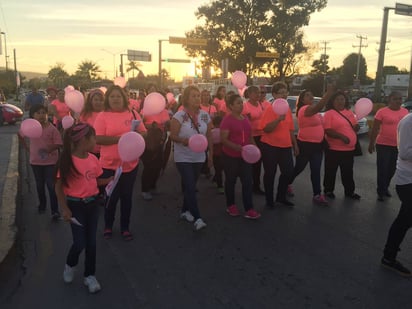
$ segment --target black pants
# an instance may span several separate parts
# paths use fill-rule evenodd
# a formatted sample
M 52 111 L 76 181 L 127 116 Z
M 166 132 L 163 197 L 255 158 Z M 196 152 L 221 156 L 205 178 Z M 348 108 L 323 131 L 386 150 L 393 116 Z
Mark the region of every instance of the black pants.
M 255 190 L 260 189 L 261 179 L 261 172 L 262 162 L 262 158 L 260 158 L 257 162 L 253 164 L 253 172 L 252 170 L 253 176 L 253 189 Z M 254 140 L 256 144 L 256 145 L 260 150 L 262 153 L 262 147 L 261 136 L 254 136 Z
M 388 188 L 390 184 L 391 180 L 395 173 L 396 169 L 396 165 L 398 153 L 398 150 L 396 146 L 391 146 L 376 144 L 376 153 L 377 175 L 377 194 L 383 195 L 388 192 Z
M 342 183 L 344 188 L 345 195 L 352 195 L 355 189 L 355 185 L 353 175 L 353 168 L 354 160 L 353 151 L 338 151 L 329 149 L 325 151 L 325 163 L 324 186 L 324 192 L 333 192 L 335 188 L 336 175 L 338 168 L 340 168 L 341 178 Z
M 222 178 L 223 170 L 223 162 L 222 155 L 217 155 L 219 156 L 213 156 L 213 164 L 215 172 L 214 179 L 216 182 L 218 188 L 224 187 L 223 186 L 223 176 Z
M 412 184 L 408 184 L 404 185 L 396 185 L 396 191 L 401 201 L 401 207 L 397 217 L 392 224 L 389 231 L 384 251 L 384 257 L 389 260 L 393 260 L 396 259 L 397 252 L 401 249 L 399 247 L 403 240 L 408 230 L 412 225 Z
M 142 192 L 148 192 L 156 188 L 156 184 L 158 179 L 159 178 L 163 163 L 163 147 L 159 147 L 158 149 L 152 150 L 146 149 L 141 157 L 143 164 L 143 168 L 141 182 L 141 186 Z

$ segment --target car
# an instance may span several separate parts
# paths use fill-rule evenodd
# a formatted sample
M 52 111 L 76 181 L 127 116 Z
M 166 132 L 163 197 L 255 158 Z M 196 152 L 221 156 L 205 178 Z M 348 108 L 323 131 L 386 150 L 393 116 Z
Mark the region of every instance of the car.
M 6 103 L 1 103 L 0 106 L 0 126 L 7 122 L 7 123 L 12 125 L 21 120 L 23 116 L 23 111 L 18 107 L 14 105 Z
M 403 103 L 402 106 L 403 107 L 407 109 L 409 111 L 407 112 L 412 112 L 412 101 L 407 101 Z

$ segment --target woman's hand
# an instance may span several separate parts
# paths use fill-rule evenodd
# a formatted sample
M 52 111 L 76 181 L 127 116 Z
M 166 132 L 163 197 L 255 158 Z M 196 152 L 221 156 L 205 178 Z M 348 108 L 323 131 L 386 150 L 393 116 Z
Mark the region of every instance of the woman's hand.
M 349 144 L 350 142 L 349 138 L 346 136 L 342 135 L 341 139 L 345 144 Z
M 71 210 L 66 206 L 67 207 L 63 207 L 62 213 L 63 219 L 67 222 L 71 222 L 72 214 Z
M 371 154 L 376 151 L 375 146 L 375 144 L 374 143 L 370 143 L 368 148 L 368 152 Z

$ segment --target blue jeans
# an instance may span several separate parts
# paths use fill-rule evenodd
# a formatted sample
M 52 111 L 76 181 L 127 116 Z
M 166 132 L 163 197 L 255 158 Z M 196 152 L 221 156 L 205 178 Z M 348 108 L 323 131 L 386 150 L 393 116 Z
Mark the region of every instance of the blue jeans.
M 176 166 L 181 176 L 183 188 L 184 198 L 182 212 L 189 211 L 193 216 L 196 220 L 201 217 L 199 212 L 197 200 L 196 195 L 196 187 L 197 181 L 200 175 L 201 170 L 203 163 L 176 162 Z
M 323 156 L 323 149 L 321 143 L 317 143 L 305 142 L 298 140 L 299 154 L 296 158 L 293 174 L 292 178 L 290 183 L 293 183 L 294 179 L 304 170 L 309 161 L 311 173 L 311 180 L 313 192 L 314 196 L 321 194 L 321 179 L 320 175 Z
M 243 204 L 245 211 L 253 208 L 252 195 L 253 182 L 252 179 L 253 169 L 252 164 L 247 163 L 241 158 L 232 157 L 222 154 L 224 170 L 225 174 L 225 187 L 226 203 L 227 207 L 235 204 L 235 190 L 236 180 L 239 176 L 242 186 L 242 198 Z
M 282 201 L 286 199 L 287 188 L 291 178 L 293 174 L 293 162 L 292 147 L 282 148 L 269 145 L 265 143 L 262 143 L 262 159 L 264 170 L 264 187 L 266 199 L 266 206 L 273 206 L 274 202 L 273 199 L 274 189 L 274 185 L 277 168 L 278 164 L 281 172 L 277 189 L 276 201 Z
M 396 191 L 401 201 L 401 207 L 398 215 L 391 226 L 388 235 L 387 240 L 384 251 L 384 257 L 389 260 L 393 260 L 396 259 L 397 253 L 400 249 L 400 245 L 405 237 L 406 233 L 412 225 L 412 184 L 407 184 L 405 185 L 396 185 Z
M 45 190 L 46 185 L 48 190 L 49 195 L 51 210 L 51 214 L 59 212 L 58 208 L 58 204 L 57 197 L 55 191 L 54 185 L 55 171 L 55 165 L 31 165 L 35 179 L 37 192 L 40 205 L 39 204 L 39 209 L 42 210 L 46 208 L 47 202 Z
M 136 165 L 136 168 L 129 172 L 124 173 L 120 176 L 119 181 L 116 186 L 111 195 L 106 202 L 105 213 L 105 228 L 112 229 L 113 223 L 114 223 L 117 204 L 120 198 L 120 228 L 121 232 L 125 231 L 129 231 L 130 218 L 132 205 L 132 201 L 133 189 L 137 174 L 138 167 Z M 114 175 L 115 171 L 107 169 L 103 169 L 103 174 L 99 178 L 108 178 Z
M 72 217 L 76 218 L 82 226 L 71 223 L 71 227 L 73 240 L 73 243 L 70 249 L 65 263 L 71 267 L 78 265 L 79 257 L 84 248 L 85 250 L 85 262 L 84 277 L 90 276 L 95 274 L 96 256 L 96 234 L 98 222 L 99 210 L 97 202 L 93 201 L 89 203 L 70 201 L 66 201 L 72 213 Z
M 391 180 L 395 173 L 396 169 L 396 165 L 398 153 L 398 150 L 396 146 L 392 146 L 382 145 L 376 144 L 376 151 L 377 157 L 376 155 L 377 175 L 377 193 L 380 195 L 384 195 L 388 190 Z

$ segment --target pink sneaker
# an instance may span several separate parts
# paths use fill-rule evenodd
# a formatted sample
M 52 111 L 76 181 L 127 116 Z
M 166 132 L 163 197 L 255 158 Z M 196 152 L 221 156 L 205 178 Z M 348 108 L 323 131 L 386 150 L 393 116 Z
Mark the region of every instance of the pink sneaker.
M 287 196 L 292 197 L 294 197 L 294 194 L 292 185 L 288 185 L 287 190 Z
M 257 212 L 257 211 L 253 209 L 249 209 L 245 214 L 244 217 L 248 219 L 257 219 L 261 217 L 261 214 Z
M 226 210 L 226 211 L 229 215 L 234 217 L 239 216 L 240 216 L 240 213 L 236 205 L 232 204 L 234 205 L 229 206 Z
M 319 205 L 328 206 L 328 202 L 325 197 L 324 195 L 317 195 L 313 197 L 313 202 Z

